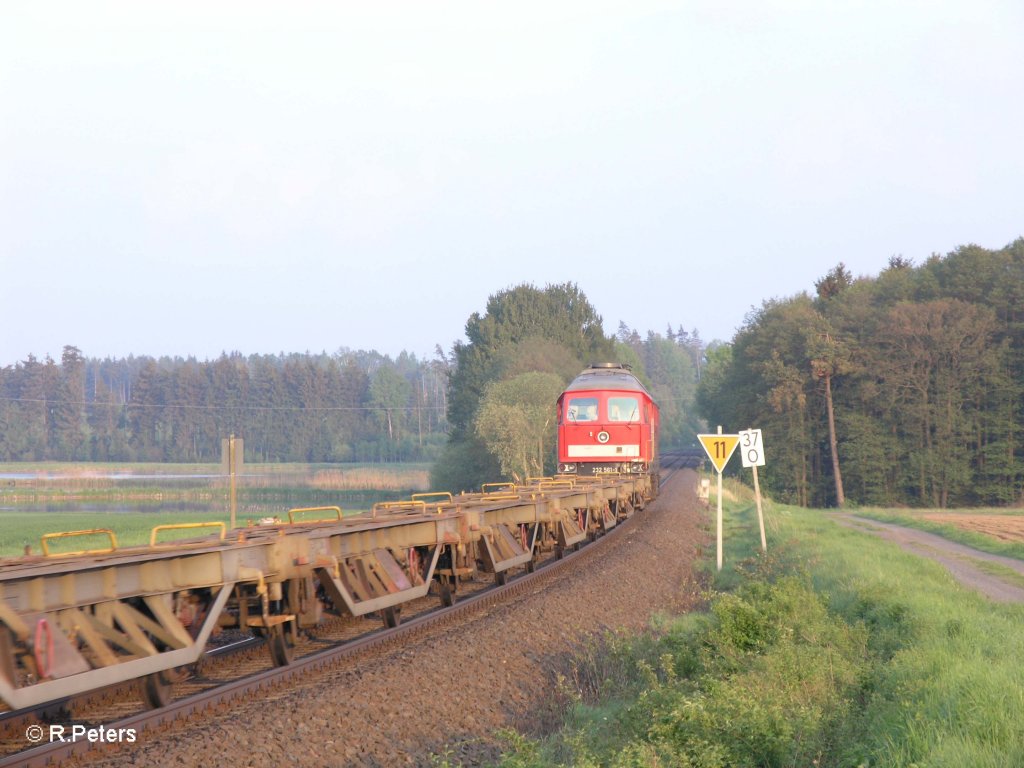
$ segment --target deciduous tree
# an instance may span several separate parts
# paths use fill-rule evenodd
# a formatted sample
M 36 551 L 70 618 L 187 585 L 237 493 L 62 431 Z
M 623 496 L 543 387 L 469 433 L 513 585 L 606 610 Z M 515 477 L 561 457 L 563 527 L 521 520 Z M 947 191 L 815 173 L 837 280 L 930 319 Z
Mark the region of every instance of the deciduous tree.
M 494 382 L 486 387 L 475 421 L 475 430 L 478 437 L 499 460 L 503 475 L 517 482 L 522 482 L 529 476 L 545 475 L 545 465 L 551 466 L 554 460 L 556 401 L 564 385 L 562 378 L 554 374 L 530 371 L 505 380 Z

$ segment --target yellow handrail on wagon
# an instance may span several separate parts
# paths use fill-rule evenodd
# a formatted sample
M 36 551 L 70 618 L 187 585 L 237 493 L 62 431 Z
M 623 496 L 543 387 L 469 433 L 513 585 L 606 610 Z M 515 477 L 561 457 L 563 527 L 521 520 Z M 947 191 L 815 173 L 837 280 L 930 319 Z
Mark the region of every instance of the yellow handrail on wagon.
M 489 493 L 488 489 L 489 487 L 504 488 L 514 491 L 516 486 L 513 482 L 498 482 L 494 483 L 484 483 L 481 487 L 481 492 L 485 494 Z
M 539 483 L 543 481 L 549 481 L 553 479 L 549 476 L 541 476 L 539 477 L 527 477 L 525 482 L 528 484 Z
M 316 523 L 335 522 L 341 520 L 343 516 L 341 508 L 337 506 L 317 506 L 319 507 L 293 508 L 288 511 L 289 524 L 295 524 L 294 515 L 297 513 L 302 513 L 320 511 L 335 511 L 335 518 L 322 518 L 299 521 L 303 523 Z
M 378 510 L 383 511 L 398 510 L 402 509 L 409 510 L 419 509 L 424 515 L 426 512 L 426 503 L 419 500 L 412 500 L 408 501 L 377 502 L 373 505 L 372 512 L 372 517 L 376 518 Z
M 453 503 L 453 495 L 449 492 L 425 492 L 423 493 L 416 493 L 411 496 L 411 501 L 421 501 L 432 498 L 439 498 L 437 499 L 447 498 L 448 503 Z
M 103 554 L 113 552 L 118 546 L 116 536 L 112 530 L 108 529 L 90 529 L 88 530 L 48 533 L 41 536 L 41 547 L 45 557 L 51 557 L 48 542 L 53 539 L 87 535 L 106 534 L 110 540 L 110 547 L 105 549 L 94 549 L 55 553 L 51 556 L 72 556 L 91 554 Z
M 539 482 L 539 490 L 572 489 L 575 487 L 574 481 L 570 480 L 549 480 L 551 479 Z
M 182 530 L 200 528 L 210 528 L 215 527 L 219 528 L 219 539 L 224 540 L 226 533 L 226 524 L 223 522 L 215 521 L 213 522 L 186 523 L 158 525 L 152 528 L 150 539 L 150 547 L 156 547 L 159 532 L 169 530 Z M 165 544 L 172 542 L 162 542 Z

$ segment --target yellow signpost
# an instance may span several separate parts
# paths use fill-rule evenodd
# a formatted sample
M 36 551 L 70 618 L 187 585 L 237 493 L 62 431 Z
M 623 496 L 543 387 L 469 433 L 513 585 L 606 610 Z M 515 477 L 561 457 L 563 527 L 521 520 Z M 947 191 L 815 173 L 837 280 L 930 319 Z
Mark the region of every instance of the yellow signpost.
M 739 435 L 735 434 L 702 434 L 697 436 L 717 471 L 721 473 L 735 450 L 739 442 Z
M 718 434 L 699 434 L 698 438 L 716 470 L 718 475 L 717 496 L 717 569 L 721 571 L 723 562 L 723 526 L 722 503 L 722 472 L 735 450 L 739 442 L 739 434 L 722 434 L 722 427 L 718 426 Z

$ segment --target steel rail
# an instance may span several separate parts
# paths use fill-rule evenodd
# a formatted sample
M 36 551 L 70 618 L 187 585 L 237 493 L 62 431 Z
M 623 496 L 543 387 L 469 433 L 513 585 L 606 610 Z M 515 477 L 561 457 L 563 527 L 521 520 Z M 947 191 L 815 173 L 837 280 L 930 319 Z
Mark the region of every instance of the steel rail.
M 137 743 L 140 735 L 180 719 L 191 717 L 211 708 L 224 705 L 239 697 L 269 690 L 312 673 L 330 671 L 357 656 L 399 645 L 446 624 L 465 620 L 490 608 L 511 602 L 514 597 L 540 588 L 564 573 L 598 556 L 626 530 L 632 529 L 639 515 L 635 514 L 581 549 L 566 553 L 562 559 L 551 558 L 532 573 L 523 573 L 503 585 L 488 588 L 460 600 L 454 606 L 426 611 L 390 629 L 383 629 L 297 659 L 286 665 L 236 679 L 176 701 L 158 709 L 151 710 L 103 725 L 103 729 L 134 729 Z M 32 768 L 57 764 L 72 757 L 79 757 L 94 749 L 124 748 L 124 745 L 84 741 L 46 743 L 0 758 L 0 768 Z M 668 461 L 660 484 L 665 485 L 679 470 L 695 463 L 690 455 L 662 454 Z

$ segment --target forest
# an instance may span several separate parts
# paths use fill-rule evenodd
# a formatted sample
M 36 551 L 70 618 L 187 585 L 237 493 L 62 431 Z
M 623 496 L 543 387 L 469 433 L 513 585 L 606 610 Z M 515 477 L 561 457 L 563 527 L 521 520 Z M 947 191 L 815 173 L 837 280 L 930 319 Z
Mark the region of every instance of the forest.
M 815 292 L 763 301 L 729 343 L 704 344 L 697 331 L 638 332 L 622 322 L 614 335 L 605 335 L 601 317 L 576 285 L 520 285 L 490 295 L 484 311 L 467 318 L 465 340 L 429 360 L 342 349 L 333 354 L 222 355 L 214 361 L 174 358 L 90 359 L 74 346 L 65 346 L 60 361 L 29 359 L 0 369 L 0 461 L 111 461 L 216 462 L 223 436 L 242 436 L 248 462 L 433 462 L 433 486 L 458 491 L 485 481 L 551 472 L 554 460 L 554 400 L 566 383 L 591 361 L 630 363 L 662 407 L 663 447 L 692 446 L 696 432 L 721 423 L 729 432 L 753 426 L 763 430 L 768 460 L 762 480 L 775 499 L 807 506 L 873 505 L 945 507 L 1024 504 L 1024 238 L 996 251 L 968 245 L 917 264 L 896 255 L 879 275 L 854 277 L 841 262 L 815 282 Z
M 763 429 L 767 461 L 762 481 L 776 499 L 805 506 L 841 506 L 848 502 L 865 505 L 941 507 L 1024 504 L 1024 238 L 998 251 L 968 245 L 943 256 L 935 254 L 919 265 L 896 255 L 878 276 L 854 278 L 841 262 L 815 283 L 816 293 L 769 300 L 750 314 L 730 344 L 711 346 L 698 390 L 698 407 L 710 424 L 723 424 L 728 432 L 751 427 Z
M 605 335 L 599 315 L 575 285 L 566 284 L 539 289 L 526 284 L 490 296 L 485 314 L 470 316 L 466 328 L 469 340 L 426 361 L 404 352 L 394 359 L 376 352 L 341 350 L 334 354 L 222 355 L 213 361 L 163 357 L 87 358 L 78 347 L 65 346 L 60 360 L 30 358 L 0 370 L 0 461 L 219 462 L 222 438 L 232 434 L 242 438 L 247 462 L 440 462 L 434 472 L 436 488 L 461 489 L 504 477 L 554 470 L 554 402 L 563 387 L 590 361 L 630 362 L 662 404 L 665 441 L 691 443 L 698 424 L 692 408 L 704 349 L 696 331 L 636 332 L 622 323 L 615 337 Z M 529 467 L 509 460 L 507 454 L 524 440 L 542 449 L 529 451 Z M 538 416 L 532 421 L 523 415 L 530 410 Z
M 554 471 L 556 422 L 554 403 L 560 392 L 585 366 L 593 362 L 610 361 L 629 364 L 661 406 L 662 448 L 693 443 L 701 425 L 694 406 L 699 372 L 703 363 L 703 345 L 698 332 L 668 327 L 664 336 L 650 330 L 645 336 L 621 323 L 615 336 L 604 335 L 602 318 L 575 284 L 565 283 L 539 288 L 526 284 L 501 291 L 488 298 L 485 313 L 474 313 L 466 323 L 466 342 L 457 342 L 452 352 L 448 415 L 450 439 L 432 473 L 434 487 L 463 491 L 495 477 L 514 479 L 550 474 Z
M 60 361 L 30 359 L 0 370 L 0 461 L 51 461 L 219 462 L 222 438 L 232 434 L 244 439 L 246 460 L 257 462 L 371 462 L 432 461 L 446 440 L 447 362 L 442 355 L 427 361 L 402 352 L 395 360 L 378 353 L 341 350 L 337 354 L 222 355 L 215 360 L 139 357 L 99 360 L 86 358 L 77 347 L 65 346 Z

